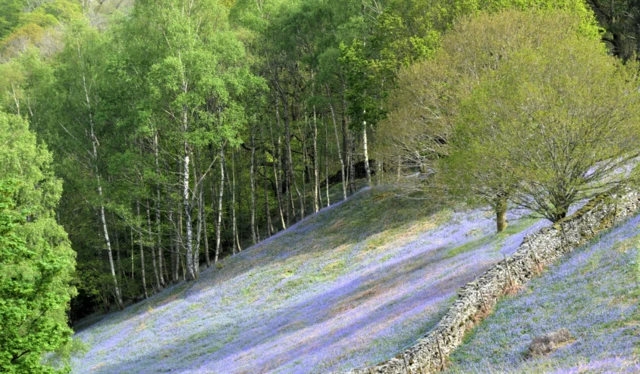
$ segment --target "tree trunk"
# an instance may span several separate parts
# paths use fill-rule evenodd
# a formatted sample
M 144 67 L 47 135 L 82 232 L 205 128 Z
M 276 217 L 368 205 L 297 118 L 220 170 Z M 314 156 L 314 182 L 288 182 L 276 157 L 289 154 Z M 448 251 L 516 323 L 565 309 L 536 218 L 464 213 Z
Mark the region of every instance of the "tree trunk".
M 262 127 L 260 131 L 261 139 L 263 146 L 264 150 L 263 154 L 264 158 L 263 165 L 263 179 L 264 201 L 264 207 L 267 230 L 267 237 L 269 237 L 273 234 L 274 230 L 272 222 L 270 213 L 269 198 L 268 190 L 267 169 L 267 153 L 263 129 L 262 131 Z
M 145 266 L 144 253 L 143 236 L 141 226 L 140 224 L 138 230 L 140 230 L 139 237 L 139 249 L 140 253 L 141 271 L 141 276 L 144 294 L 145 299 L 148 298 L 148 295 L 146 283 L 146 277 Z M 140 205 L 138 200 L 136 200 L 136 205 L 138 222 L 141 222 L 140 211 Z
M 123 306 L 121 291 L 118 283 L 113 257 L 111 244 L 108 229 L 105 213 L 104 205 L 102 204 L 103 198 L 103 194 L 100 177 L 98 173 L 97 160 L 97 140 L 95 137 L 93 127 L 93 122 L 91 119 L 91 134 L 93 146 L 93 153 L 95 173 L 96 174 L 97 188 L 98 195 L 100 202 L 100 216 L 103 232 L 104 239 L 106 244 L 108 257 L 112 279 L 114 286 L 114 292 L 118 308 L 122 310 Z
M 188 109 L 186 104 L 183 104 L 181 115 L 183 142 L 183 148 L 184 152 L 183 159 L 183 188 L 182 195 L 185 215 L 186 235 L 186 247 L 185 262 L 187 275 L 185 280 L 194 280 L 197 276 L 196 266 L 193 260 L 194 253 L 193 248 L 193 230 L 191 212 L 191 207 L 190 184 L 189 180 L 190 174 L 190 148 L 186 136 L 189 130 Z M 182 92 L 186 95 L 189 91 L 189 85 L 183 75 L 182 88 Z
M 551 221 L 555 223 L 567 217 L 567 210 L 566 209 L 564 210 L 556 210 Z
M 155 212 L 157 236 L 158 263 L 160 284 L 164 287 L 166 284 L 163 273 L 164 265 L 163 257 L 162 238 L 161 213 L 160 214 L 161 193 L 160 178 L 161 176 L 159 164 L 159 151 L 158 132 L 156 131 L 154 135 L 154 152 L 156 172 L 157 181 L 156 184 L 156 197 Z
M 295 205 L 293 197 L 293 186 L 292 188 L 293 171 L 291 151 L 291 139 L 289 123 L 289 118 L 287 112 L 287 107 L 283 101 L 285 116 L 284 124 L 285 130 L 285 146 L 286 150 L 285 159 L 285 176 L 284 185 L 286 189 L 288 206 L 286 210 L 285 209 L 287 225 L 291 224 L 291 216 L 295 214 Z M 276 101 L 276 117 L 278 124 L 279 129 L 280 127 L 280 122 L 279 105 Z M 280 142 L 280 137 L 278 137 L 278 142 Z M 278 145 L 280 150 L 280 144 Z
M 350 134 L 347 121 L 346 111 L 347 105 L 346 100 L 344 96 L 344 92 L 346 91 L 345 85 L 343 82 L 342 101 L 341 99 L 342 108 L 341 119 L 343 140 L 343 157 L 346 162 L 347 166 L 347 173 L 351 172 L 351 159 Z M 346 180 L 350 180 L 350 176 L 347 174 Z
M 207 268 L 209 268 L 211 264 L 210 260 L 208 235 L 207 220 L 205 210 L 205 205 L 203 200 L 202 208 L 201 206 L 202 211 L 201 213 L 203 217 L 203 223 L 204 243 L 205 251 L 206 257 L 205 255 L 206 264 Z
M 193 191 L 198 193 L 197 198 L 197 207 L 198 211 L 197 216 L 197 224 L 196 245 L 194 251 L 193 258 L 194 270 L 197 276 L 199 275 L 200 265 L 200 259 L 199 255 L 202 242 L 203 224 L 203 194 L 202 183 L 199 183 L 197 187 L 197 191 Z M 199 180 L 197 174 L 195 174 L 196 180 Z
M 325 155 L 324 159 L 325 165 L 326 191 L 326 205 L 327 207 L 331 205 L 330 200 L 330 194 L 329 171 L 329 160 L 328 151 L 329 145 L 328 147 L 329 142 L 328 127 L 325 116 L 323 114 L 323 121 L 325 130 L 325 134 L 324 151 Z
M 367 184 L 370 188 L 372 186 L 371 177 L 371 173 L 370 169 L 368 152 L 367 135 L 367 130 L 366 121 L 364 121 L 363 124 L 363 144 L 364 160 L 367 180 Z
M 171 244 L 170 260 L 171 258 L 171 278 L 167 277 L 175 283 L 177 282 L 177 270 L 176 259 L 178 251 L 178 246 L 179 240 L 177 232 L 178 232 L 178 224 L 174 220 L 173 214 L 173 210 L 170 210 L 168 214 L 168 219 L 172 226 L 176 228 L 174 232 L 174 238 L 173 236 L 170 242 Z
M 231 203 L 232 219 L 232 228 L 233 254 L 235 254 L 242 250 L 239 241 L 237 226 L 236 211 L 236 184 L 235 161 L 235 153 L 232 149 L 232 163 L 231 180 L 229 180 L 229 176 L 227 174 L 227 182 L 231 191 L 232 195 Z
M 250 215 L 251 225 L 252 241 L 254 245 L 257 243 L 256 222 L 256 197 L 255 174 L 255 151 L 256 147 L 255 142 L 255 126 L 251 126 L 251 148 L 250 171 L 250 178 L 251 200 L 251 210 Z
M 90 86 L 87 82 L 84 70 L 82 73 L 82 81 L 85 98 L 85 102 L 90 130 L 89 133 L 92 146 L 92 154 L 93 170 L 97 184 L 97 190 L 100 203 L 100 218 L 102 227 L 103 235 L 107 249 L 107 254 L 110 267 L 111 275 L 114 287 L 114 293 L 118 309 L 123 309 L 122 296 L 116 273 L 115 264 L 114 264 L 111 244 L 109 236 L 103 200 L 103 194 L 98 166 L 98 154 L 97 150 L 98 144 L 98 140 L 95 134 L 95 126 L 93 118 L 93 111 L 92 102 L 90 98 Z M 82 61 L 82 52 L 78 43 L 78 58 Z
M 349 133 L 348 140 L 349 138 L 349 151 L 348 155 L 349 175 L 349 188 L 350 194 L 356 193 L 355 178 L 355 140 L 353 135 Z
M 317 137 L 318 139 L 317 115 L 316 110 L 314 105 L 313 132 L 313 164 L 314 170 L 314 213 L 317 213 L 319 211 L 321 204 L 320 181 L 319 169 L 318 150 Z
M 134 259 L 135 247 L 135 242 L 133 230 L 133 229 L 132 225 L 130 229 L 131 249 L 131 279 L 134 280 L 135 278 L 135 263 Z
M 187 272 L 185 264 L 185 257 L 181 256 L 180 257 L 180 261 L 182 269 L 182 278 L 185 282 L 187 279 Z
M 332 115 L 332 118 L 336 140 L 337 151 L 339 156 L 339 159 L 341 166 L 342 188 L 343 192 L 343 200 L 347 200 L 347 191 L 346 174 L 345 161 L 342 153 L 340 149 L 340 143 L 339 138 L 336 118 L 335 111 L 332 104 L 329 104 Z
M 184 213 L 186 229 L 186 252 L 185 256 L 187 280 L 192 280 L 196 279 L 196 273 L 193 261 L 193 232 L 191 212 L 190 192 L 189 185 L 189 179 L 190 157 L 188 143 L 184 140 L 183 173 L 183 194 L 182 194 L 184 209 Z
M 304 202 L 299 188 L 298 187 L 293 167 L 292 152 L 291 141 L 293 137 L 291 131 L 291 119 L 289 111 L 291 110 L 285 96 L 283 96 L 283 106 L 285 130 L 287 169 L 287 176 L 289 195 L 291 203 L 291 213 L 295 220 L 296 213 L 295 210 L 295 204 L 293 198 L 293 193 L 291 189 L 295 189 L 297 195 L 300 202 L 300 219 L 304 218 Z
M 349 193 L 351 194 L 355 193 L 355 145 L 354 138 L 349 129 L 349 119 L 347 115 L 347 103 L 345 95 L 346 89 L 346 83 L 343 81 L 342 100 L 342 117 L 343 139 L 344 150 L 347 163 L 348 171 Z
M 119 241 L 119 236 L 116 232 L 115 236 L 114 234 L 115 242 L 116 262 L 119 275 L 124 278 L 125 274 L 124 270 L 122 266 L 121 257 L 121 251 Z M 115 217 L 112 213 L 112 221 L 115 221 Z
M 207 268 L 209 268 L 211 264 L 210 260 L 209 247 L 208 235 L 207 220 L 206 213 L 205 209 L 206 203 L 204 196 L 204 183 L 201 188 L 201 204 L 200 206 L 203 225 L 204 242 L 205 254 L 205 259 Z
M 297 195 L 299 200 L 300 210 L 300 221 L 305 217 L 305 202 L 304 197 L 306 197 L 306 183 L 309 178 L 307 156 L 308 158 L 308 152 L 306 144 L 306 137 L 302 128 L 300 128 L 300 140 L 302 143 L 302 154 L 303 158 L 302 163 L 303 168 L 302 175 L 302 194 L 300 191 L 297 184 L 296 179 L 294 174 L 294 183 Z M 305 112 L 305 120 L 308 124 L 308 118 Z
M 176 206 L 178 213 L 178 222 L 177 233 L 175 266 L 175 282 L 178 282 L 180 277 L 179 272 L 182 259 L 182 251 L 184 246 L 183 239 L 183 209 L 180 208 L 180 203 L 176 201 Z
M 213 171 L 210 175 L 210 194 L 211 202 L 210 206 L 213 218 L 214 218 L 214 229 L 216 226 L 217 219 L 216 212 L 217 194 L 216 187 L 216 183 Z M 210 253 L 209 252 L 208 235 L 206 227 L 206 213 L 205 216 L 205 239 L 206 253 L 205 257 L 207 265 L 207 267 L 210 267 L 211 263 Z M 211 160 L 215 160 L 215 155 L 214 151 L 213 144 L 210 144 L 209 147 Z
M 309 155 L 307 146 L 306 142 L 307 140 L 305 134 L 305 129 L 300 128 L 300 139 L 302 143 L 302 158 L 303 156 L 302 164 L 303 168 L 302 175 L 302 196 L 298 195 L 299 197 L 300 205 L 304 207 L 306 206 L 304 199 L 307 195 L 306 191 L 307 191 L 306 187 L 307 183 L 311 180 L 310 175 L 309 160 L 308 162 Z M 305 114 L 305 118 L 308 126 L 308 119 Z M 304 210 L 304 208 L 301 209 Z
M 159 291 L 163 289 L 160 282 L 160 278 L 158 270 L 155 249 L 151 248 L 154 277 L 156 282 L 156 290 Z M 151 221 L 150 204 L 148 198 L 146 201 L 147 227 L 149 238 L 149 243 L 154 243 L 154 236 L 152 232 L 151 225 Z
M 496 217 L 497 229 L 498 234 L 508 227 L 506 216 L 508 206 L 506 197 L 500 196 L 496 199 L 495 207 Z
M 286 230 L 287 226 L 285 218 L 284 206 L 281 187 L 279 177 L 280 172 L 281 168 L 281 151 L 280 141 L 278 137 L 277 148 L 273 133 L 271 126 L 269 127 L 272 144 L 274 151 L 274 157 L 275 159 L 273 163 L 274 176 L 274 180 L 279 213 L 283 230 Z
M 555 223 L 566 217 L 568 212 L 569 204 L 567 204 L 568 199 L 564 196 L 560 196 L 552 199 L 554 208 L 551 212 L 551 221 Z
M 221 241 L 221 234 L 222 212 L 222 204 L 223 200 L 224 188 L 225 172 L 224 174 L 225 165 L 224 144 L 222 144 L 220 150 L 220 174 L 221 172 L 220 186 L 218 204 L 218 213 L 216 225 L 216 250 L 214 259 L 214 263 L 218 263 L 220 251 Z

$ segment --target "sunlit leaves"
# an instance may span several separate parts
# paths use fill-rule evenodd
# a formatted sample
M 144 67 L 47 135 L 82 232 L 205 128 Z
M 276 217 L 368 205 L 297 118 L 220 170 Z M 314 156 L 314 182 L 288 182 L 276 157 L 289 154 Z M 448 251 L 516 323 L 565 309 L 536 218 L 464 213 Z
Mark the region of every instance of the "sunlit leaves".
M 15 115 L 7 115 L 0 112 L 0 134 L 3 141 L 0 145 L 0 264 L 2 268 L 0 275 L 0 318 L 2 322 L 0 333 L 0 368 L 3 372 L 16 373 L 31 372 L 54 373 L 52 367 L 42 365 L 42 353 L 57 351 L 70 341 L 71 331 L 67 325 L 66 313 L 70 299 L 75 295 L 75 289 L 69 285 L 75 265 L 75 253 L 71 250 L 66 231 L 56 222 L 53 212 L 61 195 L 61 182 L 54 177 L 50 169 L 51 155 L 44 147 L 36 144 L 35 136 L 29 132 L 27 122 Z

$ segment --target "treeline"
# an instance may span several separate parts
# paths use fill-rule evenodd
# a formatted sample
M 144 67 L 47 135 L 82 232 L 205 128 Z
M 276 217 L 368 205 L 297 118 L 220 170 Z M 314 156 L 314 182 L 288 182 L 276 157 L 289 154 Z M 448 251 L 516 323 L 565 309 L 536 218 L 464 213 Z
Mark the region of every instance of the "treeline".
M 522 77 L 532 87 L 545 86 L 551 78 L 543 74 L 553 57 L 577 58 L 571 48 L 528 54 L 521 51 L 553 44 L 552 40 L 596 46 L 580 50 L 586 78 L 601 70 L 604 75 L 553 100 L 613 82 L 635 83 L 631 67 L 620 74 L 596 40 L 603 37 L 617 56 L 630 60 L 636 47 L 629 46 L 637 30 L 632 3 L 591 9 L 581 0 L 516 1 L 380 0 L 190 0 L 141 0 L 132 5 L 119 1 L 36 1 L 2 0 L 8 10 L 0 19 L 0 104 L 3 111 L 26 119 L 40 141 L 53 152 L 55 173 L 64 180 L 64 191 L 56 212 L 78 256 L 74 283 L 80 295 L 72 301 L 71 316 L 73 321 L 97 309 L 123 308 L 127 301 L 142 299 L 177 281 L 197 279 L 201 264 L 208 267 L 355 192 L 359 185 L 394 181 L 402 175 L 420 173 L 416 181 L 454 196 L 493 203 L 500 223 L 509 201 L 529 207 L 554 220 L 563 218 L 569 205 L 594 190 L 594 184 L 631 159 L 629 144 L 607 143 L 615 152 L 588 153 L 598 148 L 597 137 L 634 139 L 634 128 L 625 125 L 635 114 L 623 111 L 634 103 L 625 87 L 597 94 L 611 112 L 588 112 L 589 96 L 572 107 L 558 106 L 563 114 L 577 109 L 575 126 L 553 130 L 575 144 L 586 131 L 589 142 L 576 157 L 554 143 L 553 159 L 516 153 L 524 147 L 536 147 L 533 139 L 550 133 L 533 133 L 526 143 L 521 135 L 536 126 L 535 116 L 546 113 L 564 124 L 562 114 L 553 112 L 541 88 L 540 110 L 514 116 L 528 99 L 521 89 L 502 89 Z M 558 9 L 574 16 L 544 22 L 503 15 L 505 8 L 543 13 Z M 620 124 L 622 131 L 590 133 L 581 119 L 600 115 L 596 128 Z M 585 171 L 610 158 L 625 162 L 610 163 L 585 180 Z M 475 24 L 467 16 L 500 14 Z M 526 25 L 511 39 L 504 36 L 520 25 Z M 538 174 L 529 172 L 532 160 L 540 166 Z M 516 72 L 525 65 L 533 67 L 528 75 Z M 587 161 L 577 167 L 571 162 L 577 157 Z M 539 27 L 555 27 L 548 32 L 535 33 Z M 568 82 L 554 82 L 560 93 Z M 567 26 L 577 36 L 578 40 L 567 37 Z M 595 19 L 608 28 L 601 34 Z M 533 188 L 523 191 L 523 181 Z

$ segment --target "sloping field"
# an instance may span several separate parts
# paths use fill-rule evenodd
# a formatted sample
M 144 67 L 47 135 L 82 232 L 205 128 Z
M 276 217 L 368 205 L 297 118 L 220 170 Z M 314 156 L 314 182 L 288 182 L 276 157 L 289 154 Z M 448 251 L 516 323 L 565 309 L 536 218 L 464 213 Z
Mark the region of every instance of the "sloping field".
M 473 330 L 466 342 L 452 354 L 450 372 L 473 373 L 640 373 L 640 216 L 636 216 L 575 252 L 561 262 L 550 268 L 539 278 L 532 280 L 524 291 L 514 297 L 505 299 L 496 306 L 495 313 Z M 526 360 L 525 354 L 533 338 L 560 329 L 567 328 L 576 339 L 548 356 Z
M 516 212 L 509 213 L 511 225 L 504 234 L 495 235 L 492 211 L 451 212 L 430 210 L 428 200 L 400 200 L 390 192 L 366 189 L 345 202 L 328 208 L 284 232 L 221 262 L 219 266 L 203 271 L 198 282 L 179 284 L 141 303 L 108 317 L 75 335 L 89 346 L 89 353 L 73 361 L 73 373 L 151 373 L 164 372 L 187 373 L 315 373 L 344 370 L 370 365 L 389 358 L 410 345 L 433 326 L 452 301 L 457 289 L 515 250 L 527 233 L 540 229 L 545 223 Z

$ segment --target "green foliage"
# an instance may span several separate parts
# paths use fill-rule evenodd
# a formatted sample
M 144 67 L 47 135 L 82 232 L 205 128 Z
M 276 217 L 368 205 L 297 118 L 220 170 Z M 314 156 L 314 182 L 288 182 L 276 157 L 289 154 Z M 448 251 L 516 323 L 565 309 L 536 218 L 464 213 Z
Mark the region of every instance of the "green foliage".
M 43 131 L 46 129 L 41 128 L 44 118 L 53 113 L 48 113 L 49 105 L 54 101 L 50 96 L 50 89 L 54 79 L 52 66 L 43 60 L 39 51 L 34 48 L 29 48 L 18 57 L 0 65 L 0 107 L 3 111 L 19 115 L 29 114 L 32 128 Z
M 24 0 L 0 0 L 0 40 L 4 39 L 6 36 L 10 34 L 15 27 L 19 24 L 20 14 L 21 11 L 24 6 Z
M 514 188 L 512 201 L 539 213 L 554 222 L 565 216 L 570 205 L 582 199 L 592 197 L 603 188 L 616 186 L 627 178 L 615 170 L 629 164 L 638 154 L 636 144 L 640 128 L 637 124 L 640 117 L 635 68 L 622 66 L 612 58 L 606 55 L 601 44 L 578 34 L 568 33 L 565 38 L 544 40 L 535 47 L 523 48 L 493 73 L 486 75 L 463 106 L 464 116 L 459 131 L 467 134 L 467 140 L 458 151 L 482 166 L 485 177 Z
M 2 325 L 0 332 L 0 367 L 3 372 L 16 373 L 44 373 L 63 372 L 69 370 L 64 368 L 57 370 L 41 363 L 43 354 L 61 349 L 70 342 L 71 330 L 67 325 L 66 314 L 70 299 L 75 295 L 75 289 L 69 285 L 75 265 L 75 254 L 72 250 L 64 229 L 56 222 L 53 211 L 61 195 L 61 182 L 54 177 L 50 168 L 51 154 L 41 145 L 37 145 L 35 136 L 29 132 L 27 122 L 17 116 L 0 113 L 0 136 L 3 140 L 0 150 L 0 232 L 0 318 Z
M 624 173 L 615 176 L 612 172 L 637 155 L 631 142 L 638 130 L 632 125 L 637 115 L 634 110 L 636 97 L 633 86 L 635 79 L 632 68 L 622 68 L 605 55 L 603 46 L 597 42 L 596 34 L 584 28 L 581 18 L 560 13 L 554 15 L 547 12 L 527 14 L 506 12 L 496 16 L 484 15 L 460 24 L 446 37 L 442 52 L 437 58 L 406 71 L 405 84 L 400 92 L 407 92 L 408 102 L 389 116 L 396 124 L 405 123 L 406 132 L 389 129 L 390 144 L 399 143 L 406 137 L 423 148 L 404 141 L 416 153 L 423 157 L 417 163 L 446 157 L 437 164 L 450 192 L 480 196 L 492 203 L 499 196 L 507 196 L 520 205 L 531 209 L 554 221 L 564 217 L 569 206 L 580 199 L 592 196 L 602 187 L 616 185 L 624 177 Z M 438 143 L 430 131 L 448 141 Z M 436 68 L 445 72 L 433 76 Z M 406 96 L 398 95 L 400 101 Z
M 2 20 L 0 16 L 0 51 L 4 57 L 18 57 L 29 46 L 35 46 L 45 55 L 50 56 L 59 50 L 58 39 L 61 35 L 58 29 L 60 24 L 78 20 L 84 17 L 79 2 L 71 0 L 54 0 L 34 3 L 23 1 L 16 2 L 21 4 L 17 13 L 6 32 L 2 32 Z M 16 3 L 15 0 L 1 0 L 10 3 Z M 8 11 L 7 16 L 12 13 Z
M 244 60 L 244 48 L 226 23 L 227 9 L 214 0 L 201 0 L 193 3 L 188 12 L 183 12 L 180 3 L 175 1 L 157 2 L 140 2 L 135 7 L 133 17 L 119 36 L 126 49 L 120 57 L 128 61 L 126 68 L 137 65 L 134 75 L 132 71 L 120 71 L 125 79 L 143 79 L 142 84 L 149 85 L 140 87 L 149 97 L 139 103 L 144 112 L 153 116 L 158 125 L 177 134 L 195 145 L 214 143 L 219 144 L 228 140 L 234 141 L 240 128 L 245 122 L 243 110 L 237 104 L 236 99 L 253 86 L 260 85 L 261 81 L 250 74 Z M 148 126 L 148 118 L 143 117 L 137 126 Z M 179 122 L 175 120 L 182 117 L 182 110 L 186 111 L 186 121 Z M 157 39 L 152 42 L 148 41 L 150 33 Z
M 599 132 L 597 137 L 577 130 L 570 135 L 569 122 L 575 117 L 574 125 L 583 129 L 597 124 L 585 118 L 604 118 L 594 113 L 602 110 L 615 117 L 618 109 L 606 109 L 616 100 L 621 103 L 633 99 L 633 95 L 622 95 L 631 88 L 614 88 L 596 95 L 591 86 L 620 87 L 612 81 L 595 83 L 593 77 L 610 70 L 603 45 L 598 42 L 598 30 L 587 15 L 579 9 L 570 11 L 539 10 L 524 12 L 509 10 L 496 13 L 482 13 L 462 20 L 442 38 L 442 46 L 434 58 L 406 68 L 399 74 L 399 86 L 388 103 L 393 110 L 380 125 L 378 151 L 391 162 L 400 162 L 400 167 L 424 174 L 436 174 L 429 180 L 454 196 L 480 200 L 495 205 L 509 198 L 554 220 L 558 219 L 549 212 L 558 207 L 563 211 L 589 188 L 594 189 L 594 184 L 621 164 L 613 161 L 589 178 L 576 182 L 597 162 L 610 159 L 619 148 L 612 145 L 625 137 L 624 133 Z M 573 114 L 553 120 L 558 132 L 536 133 L 542 126 L 533 126 L 529 117 L 530 90 L 536 90 L 522 82 L 533 65 L 542 69 L 536 83 L 551 91 L 539 92 L 540 100 L 549 100 L 546 108 Z M 513 154 L 530 152 L 536 156 L 545 152 L 536 151 L 548 141 L 552 143 L 553 155 L 563 154 L 567 161 L 559 170 L 559 160 L 522 158 L 515 160 Z M 591 150 L 606 148 L 611 150 L 592 157 L 570 153 L 576 149 L 574 142 L 586 142 Z M 581 65 L 574 64 L 573 45 L 588 45 L 582 52 L 590 56 L 592 62 Z M 533 56 L 551 53 L 541 50 L 552 45 L 565 45 L 565 53 L 554 49 L 556 63 Z M 536 113 L 534 122 L 549 118 L 550 112 Z M 631 154 L 628 145 L 623 153 L 616 153 L 626 162 Z M 510 65 L 514 71 L 506 81 L 502 73 Z M 544 175 L 535 176 L 534 167 L 547 168 Z M 572 160 L 575 156 L 585 162 L 578 168 Z M 530 51 L 529 61 L 522 58 L 522 51 Z M 490 116 L 481 120 L 474 114 L 480 112 Z M 581 109 L 569 106 L 582 99 Z M 598 136 L 603 136 L 602 145 L 595 148 Z M 556 194 L 551 202 L 545 193 Z M 493 87 L 491 93 L 485 90 L 484 85 Z M 561 178 L 573 178 L 571 184 Z M 635 79 L 627 73 L 627 81 Z M 509 100 L 518 101 L 510 107 Z M 578 183 L 583 189 L 574 190 Z M 557 80 L 550 89 L 551 80 Z M 512 139 L 505 140 L 508 132 Z M 555 73 L 547 69 L 556 67 Z M 495 140 L 504 136 L 500 143 Z
M 63 22 L 65 23 L 78 20 L 83 17 L 80 2 L 69 0 L 55 0 L 43 2 L 32 10 L 20 14 L 20 25 L 24 26 L 25 25 L 33 24 L 44 28 L 58 25 Z
M 380 107 L 381 100 L 385 99 L 396 86 L 396 76 L 402 68 L 426 59 L 432 58 L 440 47 L 448 43 L 441 40 L 442 34 L 449 30 L 462 18 L 476 15 L 481 12 L 494 13 L 507 9 L 548 11 L 561 9 L 577 15 L 581 20 L 580 27 L 583 32 L 595 36 L 599 35 L 599 30 L 592 12 L 582 0 L 511 0 L 493 1 L 469 0 L 452 2 L 447 0 L 419 0 L 390 0 L 385 4 L 384 9 L 366 31 L 342 46 L 342 61 L 349 86 L 347 95 L 350 105 L 350 114 L 357 124 L 366 121 L 374 124 L 385 118 L 387 112 Z
M 553 15 L 546 12 L 523 13 L 516 11 L 505 11 L 495 15 L 484 13 L 460 20 L 454 29 L 444 35 L 442 39 L 442 47 L 434 57 L 403 69 L 398 76 L 398 87 L 389 98 L 386 106 L 391 109 L 386 120 L 381 123 L 379 129 L 380 142 L 376 145 L 380 156 L 395 164 L 397 159 L 402 160 L 402 167 L 411 171 L 419 170 L 425 174 L 433 170 L 437 160 L 450 155 L 450 141 L 460 114 L 460 102 L 477 86 L 479 77 L 489 73 L 508 61 L 517 50 L 526 46 L 535 46 L 542 40 L 553 40 L 561 37 L 568 32 L 578 32 L 582 23 L 579 17 L 563 13 Z M 458 162 L 465 162 L 473 159 L 465 158 Z
M 585 34 L 599 36 L 590 11 L 581 0 L 417 0 L 239 0 L 153 1 L 111 0 L 91 2 L 72 0 L 21 1 L 0 0 L 0 60 L 0 107 L 7 112 L 27 117 L 31 126 L 55 153 L 57 173 L 65 180 L 65 193 L 58 213 L 78 251 L 82 272 L 75 280 L 83 300 L 87 299 L 108 311 L 117 281 L 126 297 L 138 297 L 142 292 L 140 265 L 147 265 L 147 283 L 152 263 L 150 249 L 163 256 L 165 271 L 182 255 L 186 227 L 185 204 L 191 206 L 194 234 L 198 231 L 197 205 L 202 202 L 210 247 L 214 244 L 220 165 L 215 158 L 225 146 L 227 176 L 232 177 L 231 159 L 235 162 L 236 177 L 223 182 L 221 250 L 230 252 L 232 213 L 235 209 L 240 240 L 248 239 L 250 230 L 272 233 L 310 212 L 311 189 L 316 171 L 320 182 L 340 169 L 339 153 L 348 176 L 351 164 L 361 162 L 360 143 L 362 124 L 369 126 L 369 141 L 388 170 L 396 165 L 403 171 L 458 175 L 456 183 L 446 179 L 450 200 L 491 196 L 506 189 L 500 178 L 495 186 L 473 179 L 482 171 L 471 158 L 451 150 L 451 140 L 459 125 L 461 102 L 479 82 L 460 72 L 475 64 L 478 77 L 506 62 L 512 48 L 491 56 L 501 41 L 518 47 L 530 35 L 552 35 L 563 27 L 527 28 L 516 19 L 500 28 L 462 31 L 468 16 L 499 12 L 506 8 L 547 10 L 564 8 L 581 20 L 571 26 Z M 105 262 L 105 230 L 111 237 L 115 266 Z M 184 201 L 182 179 L 187 156 L 189 160 L 189 196 Z M 104 206 L 106 231 L 95 214 Z M 231 204 L 232 179 L 236 179 L 235 202 Z M 506 36 L 489 43 L 486 34 Z M 139 243 L 147 253 L 144 260 L 139 253 Z M 468 175 L 454 171 L 461 169 L 474 171 Z M 343 195 L 326 197 L 334 203 Z M 475 55 L 464 52 L 478 48 Z

